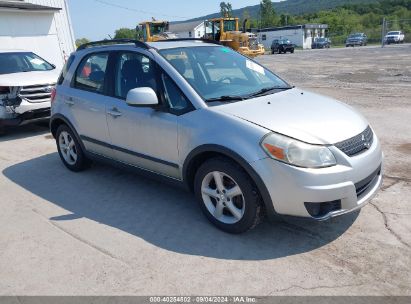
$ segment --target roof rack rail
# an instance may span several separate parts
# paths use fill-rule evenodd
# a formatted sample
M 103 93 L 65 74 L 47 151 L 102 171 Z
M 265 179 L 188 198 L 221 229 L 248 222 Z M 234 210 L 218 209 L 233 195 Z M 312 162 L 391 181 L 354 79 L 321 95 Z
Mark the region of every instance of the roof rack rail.
M 77 50 L 78 51 L 91 47 L 98 46 L 110 45 L 119 44 L 131 43 L 135 44 L 136 47 L 139 47 L 144 49 L 148 49 L 150 48 L 147 44 L 143 42 L 138 40 L 126 39 L 111 39 L 113 40 L 108 40 L 96 41 L 83 44 L 78 47 Z
M 213 44 L 222 45 L 220 42 L 213 40 L 206 39 L 200 38 L 173 38 L 171 39 L 159 40 L 155 42 L 170 42 L 187 41 L 196 41 Z

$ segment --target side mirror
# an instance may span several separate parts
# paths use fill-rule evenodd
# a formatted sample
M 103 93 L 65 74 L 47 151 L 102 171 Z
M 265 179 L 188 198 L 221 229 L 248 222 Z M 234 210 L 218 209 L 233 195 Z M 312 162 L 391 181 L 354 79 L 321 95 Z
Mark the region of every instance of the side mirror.
M 129 106 L 142 107 L 150 107 L 157 106 L 159 103 L 157 96 L 155 92 L 152 88 L 148 87 L 139 87 L 141 88 L 136 88 L 129 91 L 126 98 L 126 102 Z

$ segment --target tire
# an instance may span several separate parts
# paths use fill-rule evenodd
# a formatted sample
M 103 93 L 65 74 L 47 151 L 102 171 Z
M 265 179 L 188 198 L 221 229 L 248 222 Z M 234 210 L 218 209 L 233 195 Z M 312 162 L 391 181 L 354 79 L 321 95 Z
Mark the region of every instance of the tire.
M 82 171 L 86 169 L 90 166 L 90 160 L 86 158 L 83 150 L 73 131 L 66 125 L 62 125 L 57 129 L 56 136 L 56 143 L 58 152 L 61 159 L 65 166 L 70 170 L 74 172 L 78 172 Z M 71 149 L 66 147 L 71 146 Z
M 201 165 L 196 173 L 194 183 L 194 192 L 201 209 L 210 222 L 220 229 L 228 233 L 237 234 L 245 232 L 257 226 L 262 216 L 263 212 L 260 197 L 253 182 L 246 172 L 237 164 L 223 157 L 216 157 L 208 160 Z M 218 178 L 220 182 L 215 182 Z M 235 193 L 230 194 L 230 190 Z
M 293 49 L 289 51 L 291 52 L 289 53 L 294 53 L 294 49 Z
M 273 50 L 271 50 L 271 54 L 275 54 L 275 51 Z

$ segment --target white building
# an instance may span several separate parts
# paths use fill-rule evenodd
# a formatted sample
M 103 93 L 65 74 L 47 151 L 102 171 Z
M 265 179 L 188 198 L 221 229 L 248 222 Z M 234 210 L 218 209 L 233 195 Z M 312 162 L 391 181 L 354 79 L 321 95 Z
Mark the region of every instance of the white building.
M 257 30 L 259 29 L 253 30 L 258 36 L 260 41 L 266 49 L 270 49 L 272 41 L 275 39 L 279 39 L 286 38 L 290 40 L 294 44 L 305 49 L 311 49 L 312 43 L 315 38 L 322 37 L 326 37 L 326 32 L 328 28 L 328 24 L 304 24 L 306 25 L 301 25 L 278 27 L 268 28 Z
M 0 0 L 0 49 L 22 49 L 32 51 L 55 65 L 60 69 L 63 65 L 66 57 L 75 50 L 75 40 L 71 24 L 70 17 L 66 0 Z
M 180 38 L 200 38 L 204 37 L 204 32 L 205 26 L 203 21 L 192 21 L 194 22 L 175 23 L 171 23 L 169 27 L 169 31 L 176 34 Z

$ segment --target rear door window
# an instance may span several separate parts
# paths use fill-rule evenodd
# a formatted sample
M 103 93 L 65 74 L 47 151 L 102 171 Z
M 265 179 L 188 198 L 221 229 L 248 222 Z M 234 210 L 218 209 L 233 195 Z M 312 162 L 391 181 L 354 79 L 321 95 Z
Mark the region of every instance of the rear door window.
M 107 67 L 109 55 L 109 53 L 98 53 L 89 55 L 82 60 L 76 71 L 74 83 L 74 87 L 78 89 L 83 90 L 99 93 L 103 93 Z

